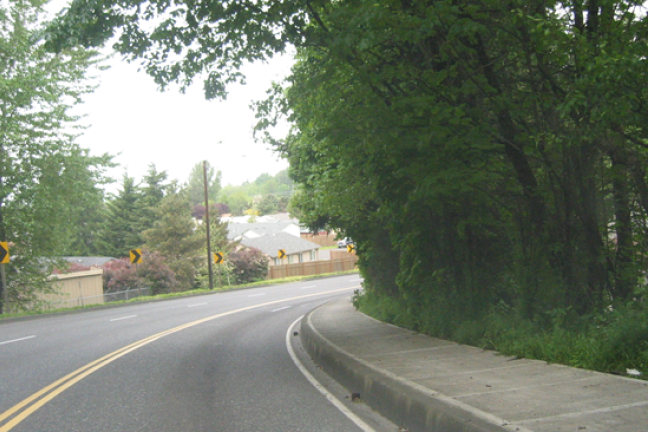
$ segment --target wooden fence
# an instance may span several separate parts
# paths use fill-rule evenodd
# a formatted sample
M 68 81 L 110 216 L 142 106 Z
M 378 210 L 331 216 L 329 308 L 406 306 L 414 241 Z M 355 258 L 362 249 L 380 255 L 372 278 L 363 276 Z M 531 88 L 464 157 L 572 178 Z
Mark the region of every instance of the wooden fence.
M 357 256 L 352 254 L 348 254 L 342 258 L 338 258 L 329 260 L 313 261 L 309 262 L 270 266 L 267 279 L 275 279 L 293 276 L 305 276 L 314 275 L 337 272 L 348 271 L 352 270 L 356 268 Z
M 327 234 L 324 230 L 321 232 L 316 234 L 310 233 L 301 233 L 301 238 L 317 244 L 323 247 L 332 246 L 337 245 L 336 234 L 332 233 Z

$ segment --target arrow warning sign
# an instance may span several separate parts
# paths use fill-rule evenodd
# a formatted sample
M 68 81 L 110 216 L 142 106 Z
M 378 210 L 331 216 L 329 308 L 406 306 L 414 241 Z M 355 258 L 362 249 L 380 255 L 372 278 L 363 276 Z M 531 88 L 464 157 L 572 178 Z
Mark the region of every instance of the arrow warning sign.
M 348 253 L 354 253 L 355 249 L 354 245 L 352 244 L 347 244 L 347 249 Z
M 279 249 L 278 252 L 278 257 L 281 259 L 285 258 L 287 256 L 286 254 L 286 250 L 284 249 Z
M 141 264 L 142 260 L 141 249 L 132 249 L 128 252 L 130 252 L 130 262 L 134 264 Z
M 6 264 L 10 262 L 10 259 L 8 242 L 0 242 L 0 264 Z
M 218 252 L 214 253 L 214 262 L 217 264 L 223 264 L 224 262 L 224 254 L 221 252 Z

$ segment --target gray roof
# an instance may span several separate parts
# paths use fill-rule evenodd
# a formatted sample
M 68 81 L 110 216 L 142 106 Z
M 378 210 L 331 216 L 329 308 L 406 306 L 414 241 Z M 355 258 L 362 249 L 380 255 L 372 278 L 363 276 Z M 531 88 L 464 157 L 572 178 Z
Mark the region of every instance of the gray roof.
M 281 222 L 292 222 L 298 225 L 299 225 L 299 220 L 296 218 L 291 217 L 289 213 L 277 213 L 279 214 L 265 215 L 267 216 Z
M 62 257 L 67 261 L 71 263 L 76 263 L 85 266 L 89 267 L 96 266 L 100 266 L 110 261 L 115 260 L 118 258 L 110 257 L 102 257 L 104 256 L 96 257 L 91 257 L 69 256 Z
M 273 223 L 232 223 L 228 224 L 228 239 L 232 240 L 242 235 L 247 231 L 251 230 L 257 233 L 261 236 L 265 236 L 282 232 L 284 230 L 291 225 L 299 225 L 292 222 L 277 222 Z
M 279 249 L 284 249 L 288 255 L 319 249 L 320 245 L 298 237 L 285 233 L 282 232 L 255 238 L 243 238 L 240 243 L 249 247 L 254 247 L 259 249 L 271 258 L 277 258 Z

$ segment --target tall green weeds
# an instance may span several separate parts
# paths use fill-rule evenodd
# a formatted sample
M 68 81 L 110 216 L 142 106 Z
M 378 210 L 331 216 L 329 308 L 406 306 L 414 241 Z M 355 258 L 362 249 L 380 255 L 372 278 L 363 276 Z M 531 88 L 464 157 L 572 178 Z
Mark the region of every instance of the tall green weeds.
M 532 319 L 526 318 L 514 308 L 502 303 L 489 308 L 479 317 L 472 319 L 462 318 L 462 314 L 453 312 L 445 301 L 440 304 L 412 305 L 401 299 L 395 299 L 365 291 L 354 296 L 354 305 L 363 312 L 377 319 L 433 336 L 496 351 L 507 355 L 539 360 L 608 373 L 625 373 L 627 369 L 636 369 L 643 373 L 642 378 L 648 378 L 648 305 L 637 302 L 603 311 L 597 315 L 578 316 L 570 310 L 561 309 L 549 311 Z

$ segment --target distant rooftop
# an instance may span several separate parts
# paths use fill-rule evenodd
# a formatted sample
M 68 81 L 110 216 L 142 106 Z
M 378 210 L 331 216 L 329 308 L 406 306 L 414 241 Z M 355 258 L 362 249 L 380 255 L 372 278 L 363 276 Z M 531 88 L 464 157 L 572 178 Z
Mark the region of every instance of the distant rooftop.
M 97 257 L 70 256 L 65 256 L 64 259 L 70 263 L 75 263 L 83 266 L 90 267 L 94 266 L 98 267 L 110 261 L 115 260 L 118 258 L 101 256 Z
M 298 225 L 293 222 L 278 222 L 262 223 L 256 222 L 258 223 L 229 223 L 227 228 L 228 232 L 227 236 L 230 241 L 241 236 L 248 231 L 252 231 L 256 233 L 260 236 L 264 236 L 282 232 L 292 225 Z
M 255 223 L 272 223 L 291 222 L 299 225 L 298 219 L 293 218 L 292 219 L 288 213 L 279 213 L 279 214 L 259 216 L 254 217 Z M 250 220 L 251 216 L 247 215 L 245 216 L 225 216 L 221 217 L 221 222 L 228 222 L 232 224 L 246 224 Z
M 265 254 L 272 258 L 277 258 L 279 249 L 284 249 L 288 255 L 320 249 L 320 245 L 284 232 L 277 233 L 254 238 L 248 238 L 244 237 L 240 243 L 246 246 L 258 248 Z

